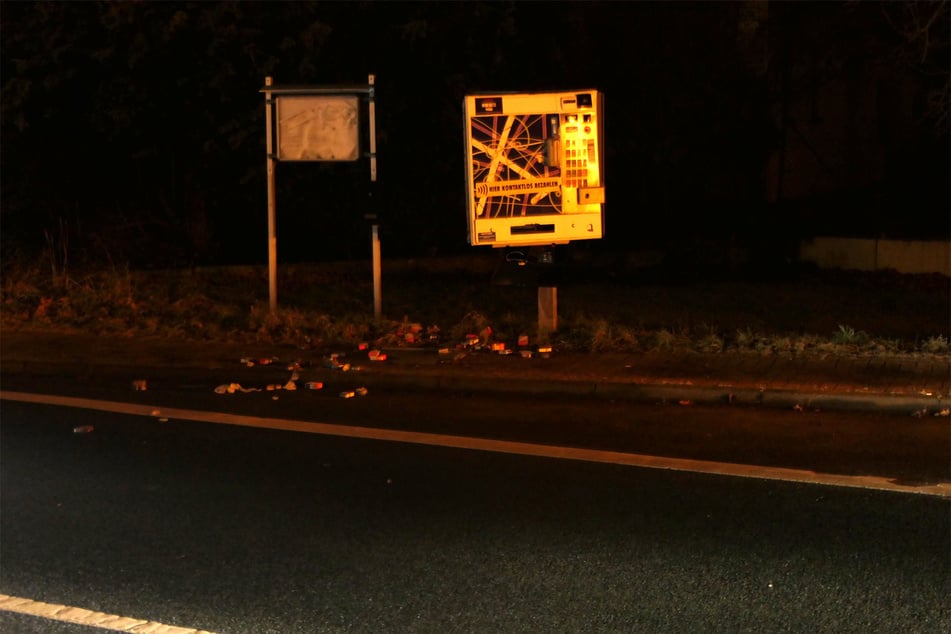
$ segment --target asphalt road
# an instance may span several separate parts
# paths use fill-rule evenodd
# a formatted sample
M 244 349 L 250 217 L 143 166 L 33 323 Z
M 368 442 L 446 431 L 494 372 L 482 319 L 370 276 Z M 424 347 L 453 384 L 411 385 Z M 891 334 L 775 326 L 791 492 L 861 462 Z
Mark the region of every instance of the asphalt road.
M 951 626 L 951 523 L 947 498 L 639 468 L 411 444 L 214 425 L 3 401 L 0 434 L 0 593 L 223 633 L 346 631 L 507 631 L 944 632 Z M 437 408 L 431 419 L 448 421 L 480 410 L 466 401 Z M 9 632 L 38 620 L 0 612 L 0 627 Z M 347 404 L 371 408 L 373 400 L 326 399 L 325 417 Z M 381 417 L 399 417 L 398 400 L 380 400 Z M 292 400 L 287 393 L 278 402 L 264 397 L 255 403 L 271 410 Z M 538 427 L 528 407 L 516 419 Z M 73 433 L 80 425 L 93 425 L 92 433 Z
M 444 390 L 437 392 L 372 389 L 365 398 L 340 399 L 338 393 L 360 387 L 360 373 L 340 373 L 320 391 L 309 390 L 216 394 L 214 389 L 235 379 L 233 370 L 169 371 L 151 370 L 147 391 L 132 391 L 128 371 L 66 377 L 14 374 L 2 376 L 2 391 L 53 394 L 140 405 L 154 412 L 177 407 L 257 418 L 300 420 L 557 445 L 686 459 L 787 468 L 831 474 L 878 476 L 909 485 L 951 483 L 951 449 L 947 417 L 897 415 L 884 413 L 783 410 L 745 406 L 704 407 L 690 403 L 638 403 L 562 395 L 536 395 L 531 397 Z M 257 369 L 252 386 L 283 383 L 290 374 L 282 368 Z

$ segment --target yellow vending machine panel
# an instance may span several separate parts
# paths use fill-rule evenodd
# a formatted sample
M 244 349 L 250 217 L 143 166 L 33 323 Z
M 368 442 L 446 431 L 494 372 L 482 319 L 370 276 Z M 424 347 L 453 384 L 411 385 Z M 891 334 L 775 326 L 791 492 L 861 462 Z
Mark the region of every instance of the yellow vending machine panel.
M 496 247 L 562 244 L 576 240 L 603 238 L 605 190 L 603 164 L 603 95 L 594 89 L 562 92 L 477 94 L 466 96 L 464 102 L 468 223 L 468 238 L 471 245 L 490 245 Z

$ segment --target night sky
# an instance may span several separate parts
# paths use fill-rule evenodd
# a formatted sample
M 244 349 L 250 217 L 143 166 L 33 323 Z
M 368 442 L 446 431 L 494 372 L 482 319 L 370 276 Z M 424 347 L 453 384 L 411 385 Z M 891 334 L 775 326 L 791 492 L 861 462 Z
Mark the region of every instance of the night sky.
M 605 94 L 606 238 L 577 248 L 628 250 L 704 242 L 782 249 L 804 237 L 819 235 L 939 239 L 951 238 L 948 113 L 948 2 L 124 2 L 0 2 L 2 100 L 0 159 L 3 258 L 29 257 L 67 239 L 75 258 L 151 267 L 267 262 L 267 194 L 263 84 L 267 75 L 280 85 L 363 84 L 375 74 L 379 180 L 371 193 L 368 162 L 278 164 L 278 236 L 282 261 L 305 261 L 369 257 L 367 211 L 377 212 L 388 256 L 467 253 L 463 97 L 474 92 L 597 89 Z

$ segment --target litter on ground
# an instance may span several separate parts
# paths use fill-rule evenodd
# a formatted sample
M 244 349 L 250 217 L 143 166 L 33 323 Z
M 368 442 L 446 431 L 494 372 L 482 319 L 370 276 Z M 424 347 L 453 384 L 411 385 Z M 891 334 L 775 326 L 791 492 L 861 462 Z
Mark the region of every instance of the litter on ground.
M 237 383 L 230 383 L 217 386 L 214 390 L 216 394 L 233 394 L 237 392 L 254 392 L 261 391 L 260 388 L 245 388 Z

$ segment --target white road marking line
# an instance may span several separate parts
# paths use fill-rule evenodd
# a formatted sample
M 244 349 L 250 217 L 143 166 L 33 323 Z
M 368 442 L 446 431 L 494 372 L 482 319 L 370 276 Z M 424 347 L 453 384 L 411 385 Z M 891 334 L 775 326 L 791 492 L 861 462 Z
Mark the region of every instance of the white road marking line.
M 365 427 L 285 419 L 263 418 L 215 412 L 160 407 L 62 396 L 0 391 L 0 399 L 88 409 L 135 415 L 269 429 L 467 449 L 514 454 L 709 474 L 899 492 L 951 498 L 951 482 L 922 485 L 905 484 L 881 476 L 857 476 L 824 473 L 790 468 L 761 466 L 636 454 L 605 450 L 589 449 L 402 430 Z
M 58 621 L 122 632 L 157 634 L 214 634 L 205 630 L 167 625 L 156 622 L 98 612 L 76 607 L 42 602 L 24 598 L 0 594 L 0 611 L 13 612 Z

